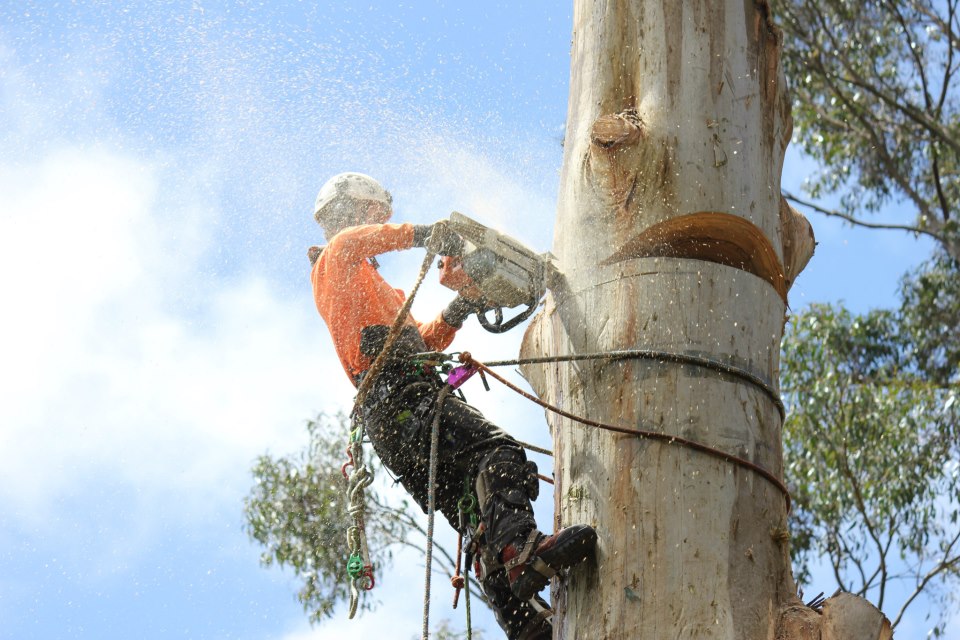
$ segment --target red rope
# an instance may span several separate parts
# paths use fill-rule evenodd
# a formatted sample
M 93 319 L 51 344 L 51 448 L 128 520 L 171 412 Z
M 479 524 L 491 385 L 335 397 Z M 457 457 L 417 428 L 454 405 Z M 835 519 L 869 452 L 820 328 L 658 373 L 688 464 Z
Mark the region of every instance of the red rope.
M 683 437 L 664 433 L 618 426 L 578 416 L 548 403 L 525 391 L 498 374 L 486 365 L 474 359 L 469 352 L 462 352 L 459 357 L 460 361 L 476 368 L 494 378 L 515 392 L 546 409 L 576 422 L 608 431 L 652 439 L 693 449 L 738 465 L 761 475 L 780 490 L 785 497 L 787 512 L 791 511 L 791 499 L 789 491 L 780 479 L 762 466 L 740 457 Z

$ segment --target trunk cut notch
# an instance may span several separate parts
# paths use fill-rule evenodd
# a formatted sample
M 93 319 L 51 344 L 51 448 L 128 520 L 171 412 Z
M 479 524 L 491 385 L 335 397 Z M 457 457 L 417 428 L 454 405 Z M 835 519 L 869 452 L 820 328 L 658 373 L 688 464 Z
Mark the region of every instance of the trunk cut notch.
M 600 263 L 606 266 L 627 260 L 644 257 L 666 257 L 696 259 L 736 268 L 751 273 L 772 285 L 785 303 L 787 299 L 787 288 L 782 265 L 772 245 L 760 228 L 743 218 L 729 213 L 705 211 L 672 218 L 653 225 L 627 241 L 613 254 Z

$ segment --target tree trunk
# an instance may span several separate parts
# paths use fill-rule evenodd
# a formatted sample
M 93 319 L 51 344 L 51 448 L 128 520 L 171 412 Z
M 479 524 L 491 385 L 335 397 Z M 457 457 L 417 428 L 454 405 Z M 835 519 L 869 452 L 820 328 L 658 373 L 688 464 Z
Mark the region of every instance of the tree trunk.
M 523 343 L 523 356 L 587 354 L 639 348 L 706 358 L 745 370 L 776 389 L 787 288 L 812 252 L 810 227 L 780 202 L 780 175 L 791 127 L 790 106 L 779 64 L 780 38 L 763 0 L 576 0 L 569 108 L 554 247 L 559 271 L 543 311 L 531 324 Z M 601 536 L 596 558 L 554 584 L 555 638 L 624 639 L 700 638 L 753 639 L 777 637 L 781 612 L 797 604 L 787 548 L 785 495 L 773 482 L 744 466 L 679 445 L 599 430 L 548 414 L 555 442 L 556 526 L 588 522 Z M 675 435 L 742 457 L 782 478 L 781 414 L 774 399 L 759 385 L 708 367 L 636 358 L 526 366 L 522 371 L 542 399 L 594 420 Z

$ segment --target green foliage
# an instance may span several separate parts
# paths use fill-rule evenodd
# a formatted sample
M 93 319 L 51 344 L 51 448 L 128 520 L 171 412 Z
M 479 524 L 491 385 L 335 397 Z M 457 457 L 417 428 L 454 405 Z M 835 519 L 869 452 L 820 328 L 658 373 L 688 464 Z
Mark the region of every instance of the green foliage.
M 923 312 L 907 304 L 902 312 L 878 310 L 860 316 L 830 305 L 817 305 L 792 320 L 783 345 L 782 378 L 789 414 L 784 433 L 788 481 L 794 496 L 792 551 L 801 583 L 809 579 L 810 563 L 819 556 L 828 558 L 840 588 L 867 596 L 887 611 L 893 603 L 885 602 L 889 585 L 896 580 L 908 580 L 915 591 L 897 606 L 894 625 L 920 593 L 948 599 L 951 585 L 960 586 L 960 406 L 958 385 L 942 383 L 957 376 L 958 362 L 937 364 L 937 376 L 929 376 L 924 362 L 931 352 L 922 340 Z M 928 296 L 926 279 L 940 276 L 917 274 L 903 286 L 915 296 Z
M 313 623 L 331 615 L 335 604 L 349 600 L 349 582 L 346 576 L 347 544 L 347 529 L 352 523 L 345 495 L 346 483 L 339 468 L 347 460 L 344 453 L 350 429 L 343 414 L 332 418 L 322 414 L 307 424 L 309 443 L 306 449 L 290 457 L 259 456 L 252 471 L 256 483 L 244 503 L 246 529 L 251 538 L 264 547 L 260 560 L 266 567 L 273 564 L 293 568 L 302 585 L 297 596 Z M 395 509 L 385 506 L 374 487 L 367 488 L 367 528 L 373 563 L 378 572 L 389 566 L 392 555 L 391 546 L 406 540 L 416 525 L 406 511 L 406 503 Z M 369 609 L 372 605 L 368 598 L 361 597 L 361 608 Z M 373 450 L 368 446 L 368 464 Z
M 347 418 L 341 414 L 332 417 L 321 414 L 306 424 L 309 441 L 304 450 L 287 457 L 259 456 L 252 470 L 255 484 L 244 503 L 245 528 L 252 539 L 262 546 L 261 562 L 265 566 L 277 565 L 292 568 L 301 584 L 297 596 L 313 624 L 332 615 L 335 606 L 349 601 L 350 594 L 346 566 L 348 556 L 347 531 L 353 521 L 347 510 L 346 481 L 341 472 L 350 430 Z M 366 530 L 375 576 L 382 576 L 391 564 L 394 549 L 401 545 L 423 553 L 427 533 L 419 520 L 419 509 L 415 512 L 407 501 L 392 500 L 395 506 L 387 503 L 374 484 L 366 488 Z M 434 571 L 445 571 L 450 576 L 457 560 L 446 548 L 434 543 Z M 365 448 L 365 460 L 378 478 L 387 475 L 369 443 Z M 377 604 L 369 597 L 374 591 L 361 593 L 359 609 L 370 610 Z M 473 602 L 487 603 L 472 575 L 470 585 Z M 457 638 L 442 621 L 436 633 Z
M 810 156 L 819 161 L 823 169 L 809 180 L 805 189 L 816 199 L 832 193 L 840 195 L 840 213 L 857 220 L 891 202 L 907 202 L 915 210 L 914 228 L 933 234 L 955 259 L 960 259 L 960 228 L 955 216 L 960 188 L 960 112 L 955 85 L 960 49 L 957 33 L 957 0 L 776 0 L 772 3 L 777 20 L 784 32 L 783 62 L 793 94 L 794 138 Z
M 960 385 L 960 304 L 960 263 L 939 252 L 934 258 L 906 277 L 901 286 L 902 305 L 901 312 L 905 331 L 908 335 L 908 343 L 913 351 L 910 355 L 919 370 L 935 383 L 944 385 L 953 384 Z

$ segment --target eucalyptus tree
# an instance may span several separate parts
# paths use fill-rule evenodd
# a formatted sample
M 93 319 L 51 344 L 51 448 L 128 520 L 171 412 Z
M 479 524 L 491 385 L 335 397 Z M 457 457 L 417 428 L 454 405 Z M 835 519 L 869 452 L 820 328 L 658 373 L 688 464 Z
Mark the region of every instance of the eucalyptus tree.
M 941 359 L 925 349 L 926 332 L 916 332 L 910 303 L 898 311 L 876 310 L 858 316 L 837 306 L 815 305 L 791 320 L 783 348 L 783 385 L 790 412 L 785 428 L 787 474 L 796 504 L 791 523 L 793 552 L 803 580 L 808 579 L 813 561 L 826 558 L 839 588 L 866 596 L 890 615 L 894 629 L 922 595 L 930 599 L 934 616 L 931 634 L 940 637 L 946 613 L 955 610 L 960 579 L 960 396 L 960 361 Z M 925 285 L 909 281 L 906 286 L 921 296 Z
M 957 77 L 960 66 L 960 18 L 957 0 L 771 0 L 785 34 L 783 61 L 793 90 L 794 137 L 821 168 L 806 184 L 807 196 L 789 194 L 793 201 L 862 226 L 900 229 L 933 237 L 954 260 L 960 260 L 960 112 Z M 885 207 L 904 210 L 897 224 L 879 223 L 869 215 Z M 837 197 L 837 206 L 823 204 L 828 195 Z
M 543 402 L 564 407 L 568 416 L 547 415 L 554 435 L 556 523 L 589 522 L 601 535 L 595 564 L 580 567 L 554 585 L 555 629 L 558 639 L 699 637 L 748 639 L 889 638 L 889 623 L 863 600 L 848 596 L 827 601 L 822 616 L 798 602 L 789 563 L 787 523 L 788 500 L 777 478 L 782 472 L 781 419 L 775 394 L 787 289 L 812 252 L 812 235 L 804 220 L 780 199 L 780 173 L 791 130 L 790 101 L 780 66 L 781 36 L 765 2 L 575 2 L 570 95 L 554 246 L 557 271 L 543 311 L 533 320 L 523 342 L 524 373 Z M 590 419 L 589 427 L 570 416 Z

